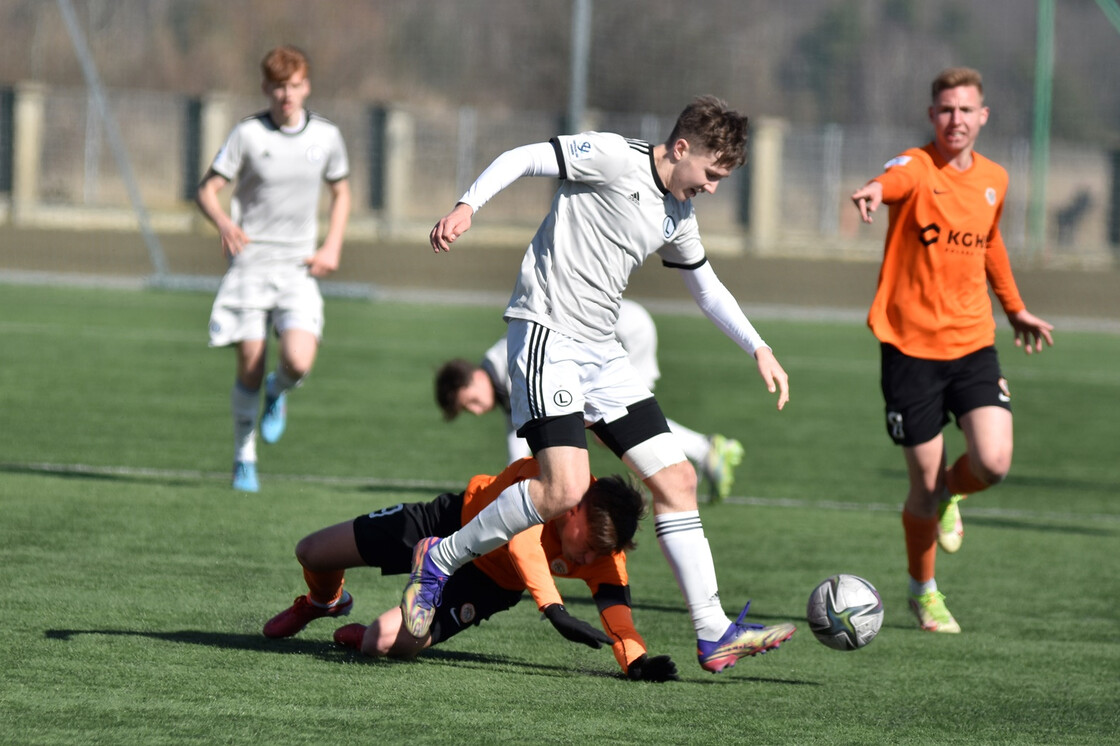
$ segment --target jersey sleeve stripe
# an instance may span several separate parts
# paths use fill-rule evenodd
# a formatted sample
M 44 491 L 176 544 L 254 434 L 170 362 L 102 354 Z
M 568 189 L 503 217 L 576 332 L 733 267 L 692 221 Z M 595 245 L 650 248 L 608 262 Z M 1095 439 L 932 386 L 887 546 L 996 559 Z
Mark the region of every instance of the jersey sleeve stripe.
M 558 178 L 562 180 L 567 178 L 566 165 L 561 145 L 558 137 L 552 137 L 549 141 L 555 152 L 559 169 L 559 174 Z
M 706 256 L 696 262 L 689 264 L 676 263 L 665 260 L 662 261 L 663 266 L 671 268 L 690 270 L 695 270 L 707 263 L 708 260 Z

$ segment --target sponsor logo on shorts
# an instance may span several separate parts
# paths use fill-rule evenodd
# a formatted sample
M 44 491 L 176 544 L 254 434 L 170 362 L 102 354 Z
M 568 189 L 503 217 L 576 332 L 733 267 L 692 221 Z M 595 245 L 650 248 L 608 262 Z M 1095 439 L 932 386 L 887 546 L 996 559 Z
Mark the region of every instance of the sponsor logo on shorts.
M 468 602 L 459 607 L 456 617 L 456 621 L 462 626 L 469 625 L 475 620 L 477 613 L 475 606 L 471 603 Z
M 890 434 L 895 439 L 900 440 L 905 437 L 905 433 L 903 423 L 903 415 L 899 412 L 890 411 L 887 415 L 887 421 Z
M 376 518 L 391 515 L 403 511 L 404 507 L 403 503 L 399 503 L 394 506 L 383 508 L 368 514 L 368 518 Z
M 571 394 L 565 390 L 560 390 L 554 393 L 553 402 L 560 407 L 567 407 L 571 405 L 573 401 L 573 398 Z

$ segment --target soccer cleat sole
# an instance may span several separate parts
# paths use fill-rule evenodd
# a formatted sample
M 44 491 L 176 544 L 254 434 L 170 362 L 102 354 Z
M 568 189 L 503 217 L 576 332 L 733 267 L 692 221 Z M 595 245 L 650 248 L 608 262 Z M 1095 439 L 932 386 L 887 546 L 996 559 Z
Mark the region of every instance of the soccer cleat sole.
M 436 613 L 437 598 L 435 604 L 429 604 L 421 595 L 423 588 L 421 581 L 423 564 L 426 556 L 431 547 L 438 542 L 438 538 L 430 537 L 417 542 L 413 554 L 412 571 L 402 596 L 401 607 L 403 622 L 406 629 L 415 639 L 424 639 L 428 634 Z

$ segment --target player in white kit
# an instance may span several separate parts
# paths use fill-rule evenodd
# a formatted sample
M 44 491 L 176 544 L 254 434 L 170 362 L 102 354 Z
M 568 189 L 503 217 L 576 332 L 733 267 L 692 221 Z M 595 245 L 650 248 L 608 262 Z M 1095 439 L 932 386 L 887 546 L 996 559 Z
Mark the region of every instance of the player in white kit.
M 504 412 L 509 463 L 532 455 L 527 441 L 518 435 L 511 416 L 510 401 L 511 384 L 508 369 L 506 337 L 502 337 L 484 353 L 482 361 L 477 365 L 461 358 L 447 361 L 437 372 L 435 384 L 436 399 L 446 419 L 450 421 L 463 411 L 479 416 L 497 408 Z M 678 439 L 685 454 L 698 468 L 707 481 L 711 501 L 720 501 L 728 496 L 734 483 L 734 470 L 741 462 L 744 451 L 740 441 L 718 434 L 706 435 L 693 430 L 671 419 L 666 419 L 670 430 Z M 623 298 L 620 304 L 615 333 L 644 384 L 652 392 L 660 376 L 657 354 L 658 339 L 656 326 L 648 311 L 639 303 Z
M 733 623 L 721 607 L 712 555 L 698 514 L 696 473 L 670 430 L 655 398 L 635 370 L 614 331 L 622 295 L 631 273 L 655 252 L 665 266 L 676 269 L 704 314 L 751 355 L 769 392 L 777 392 L 778 410 L 788 402 L 788 376 L 706 260 L 691 199 L 713 191 L 746 157 L 747 119 L 713 97 L 702 97 L 684 108 L 666 142 L 656 145 L 607 133 L 586 132 L 514 149 L 496 158 L 430 234 L 432 248 L 441 253 L 470 228 L 474 212 L 501 190 L 522 176 L 560 177 L 560 184 L 549 212 L 531 241 L 506 313 L 512 418 L 541 465 L 540 478 L 515 484 L 458 532 L 440 540 L 430 537 L 416 544 L 412 573 L 402 599 L 402 611 L 409 633 L 423 639 L 441 599 L 443 583 L 458 567 L 508 541 L 514 534 L 551 518 L 576 504 L 591 475 L 584 428 L 588 427 L 640 477 L 653 495 L 656 535 L 686 601 L 697 638 L 698 659 L 703 668 L 717 673 L 744 657 L 774 649 L 796 631 L 791 623 L 768 627 L 744 622 L 749 604 Z
M 197 203 L 218 230 L 229 265 L 213 304 L 209 327 L 211 347 L 237 346 L 236 378 L 231 395 L 234 438 L 233 488 L 244 491 L 258 492 L 256 433 L 259 412 L 261 437 L 269 444 L 279 440 L 286 426 L 286 392 L 299 385 L 314 365 L 323 328 L 323 300 L 316 280 L 337 270 L 350 209 L 349 164 L 344 141 L 336 125 L 303 107 L 310 90 L 308 60 L 300 50 L 285 46 L 272 49 L 262 61 L 262 89 L 269 101 L 269 109 L 244 119 L 235 126 L 198 188 Z M 322 245 L 317 248 L 319 199 L 324 181 L 330 192 L 329 227 Z M 269 326 L 280 340 L 277 367 L 264 381 Z M 229 182 L 236 182 L 227 215 L 217 195 Z M 262 381 L 265 389 L 263 412 L 261 404 Z

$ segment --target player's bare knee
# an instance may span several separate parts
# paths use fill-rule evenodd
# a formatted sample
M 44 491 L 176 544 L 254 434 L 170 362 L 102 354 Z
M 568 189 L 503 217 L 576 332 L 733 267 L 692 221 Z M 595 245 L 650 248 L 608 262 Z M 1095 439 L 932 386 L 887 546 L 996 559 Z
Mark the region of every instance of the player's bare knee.
M 572 479 L 566 474 L 554 475 L 550 481 L 540 480 L 541 490 L 538 501 L 538 495 L 533 492 L 534 504 L 540 514 L 546 521 L 551 518 L 562 514 L 578 504 L 587 488 L 587 481 Z
M 375 627 L 371 626 L 367 630 L 363 638 L 362 643 L 360 648 L 362 653 L 371 657 L 385 657 L 390 656 L 411 658 L 415 655 L 396 656 L 393 646 L 390 641 L 383 640 Z
M 991 486 L 996 485 L 1003 482 L 1009 472 L 1011 464 L 1011 454 L 1001 455 L 995 457 L 984 458 L 972 463 L 972 468 L 977 478 Z
M 314 572 L 332 570 L 337 568 L 321 566 L 323 549 L 327 548 L 321 538 L 316 534 L 312 534 L 303 538 L 297 543 L 295 553 L 297 559 L 303 568 Z

